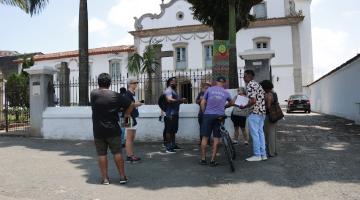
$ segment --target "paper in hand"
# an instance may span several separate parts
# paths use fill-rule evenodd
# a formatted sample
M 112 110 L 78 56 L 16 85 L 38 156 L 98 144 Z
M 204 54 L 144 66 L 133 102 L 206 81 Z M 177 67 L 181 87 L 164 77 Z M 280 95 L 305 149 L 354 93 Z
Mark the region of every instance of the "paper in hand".
M 248 104 L 249 100 L 250 99 L 245 96 L 238 95 L 236 99 L 235 104 L 239 106 L 246 106 Z

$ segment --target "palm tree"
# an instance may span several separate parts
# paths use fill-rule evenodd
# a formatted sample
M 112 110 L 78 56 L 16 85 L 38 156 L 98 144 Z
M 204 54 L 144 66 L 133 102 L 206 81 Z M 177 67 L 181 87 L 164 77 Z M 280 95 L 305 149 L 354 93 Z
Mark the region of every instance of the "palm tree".
M 87 0 L 80 0 L 79 13 L 79 105 L 85 106 L 89 104 L 88 96 L 89 92 L 88 85 L 88 26 L 88 19 L 87 4 Z M 49 0 L 0 0 L 1 4 L 9 5 L 18 7 L 24 11 L 32 16 L 32 15 L 40 13 L 42 9 L 46 6 Z
M 40 13 L 43 8 L 47 5 L 48 1 L 49 0 L 0 0 L 1 5 L 2 4 L 14 6 L 19 7 L 19 8 L 32 16 L 32 15 Z
M 146 48 L 142 56 L 136 52 L 131 56 L 129 57 L 128 66 L 128 72 L 132 75 L 138 75 L 142 73 L 146 73 L 148 78 L 146 86 L 145 95 L 145 100 L 147 104 L 155 103 L 155 98 L 154 98 L 152 93 L 153 87 L 153 75 L 160 66 L 160 63 L 156 60 L 155 55 L 155 45 L 150 43 Z
M 87 0 L 80 0 L 79 13 L 79 105 L 81 106 L 85 106 L 89 105 L 89 90 L 88 86 L 89 74 L 89 67 L 88 62 L 89 58 L 88 51 L 88 19 L 87 4 Z

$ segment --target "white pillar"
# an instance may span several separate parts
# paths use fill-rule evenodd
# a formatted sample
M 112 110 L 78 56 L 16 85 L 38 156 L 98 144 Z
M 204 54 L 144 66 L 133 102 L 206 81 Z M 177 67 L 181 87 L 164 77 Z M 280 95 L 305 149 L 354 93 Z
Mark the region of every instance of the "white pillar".
M 41 131 L 42 125 L 42 116 L 43 112 L 48 106 L 49 103 L 48 85 L 53 82 L 53 75 L 58 71 L 54 67 L 46 66 L 35 65 L 30 68 L 23 70 L 30 74 L 30 134 L 31 136 L 40 137 L 43 135 Z

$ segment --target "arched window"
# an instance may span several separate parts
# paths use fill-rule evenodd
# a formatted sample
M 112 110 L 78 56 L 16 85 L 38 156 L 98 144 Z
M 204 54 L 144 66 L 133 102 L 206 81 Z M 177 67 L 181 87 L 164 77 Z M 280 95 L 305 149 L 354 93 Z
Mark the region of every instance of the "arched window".
M 267 14 L 266 1 L 265 3 L 264 1 L 254 6 L 253 9 L 254 14 L 255 18 L 260 19 L 267 18 Z
M 253 41 L 254 45 L 254 49 L 270 49 L 270 38 L 268 37 L 256 37 L 258 38 L 254 38 Z

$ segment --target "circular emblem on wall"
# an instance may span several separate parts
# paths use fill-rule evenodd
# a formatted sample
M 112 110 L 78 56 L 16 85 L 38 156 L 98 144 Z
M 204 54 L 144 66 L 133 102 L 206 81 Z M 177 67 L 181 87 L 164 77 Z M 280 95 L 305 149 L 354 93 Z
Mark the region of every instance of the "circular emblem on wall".
M 176 13 L 176 17 L 178 20 L 182 20 L 184 17 L 184 13 L 180 11 Z
M 219 53 L 223 54 L 226 53 L 226 49 L 227 50 L 225 45 L 221 44 L 222 45 L 219 45 L 218 49 Z

